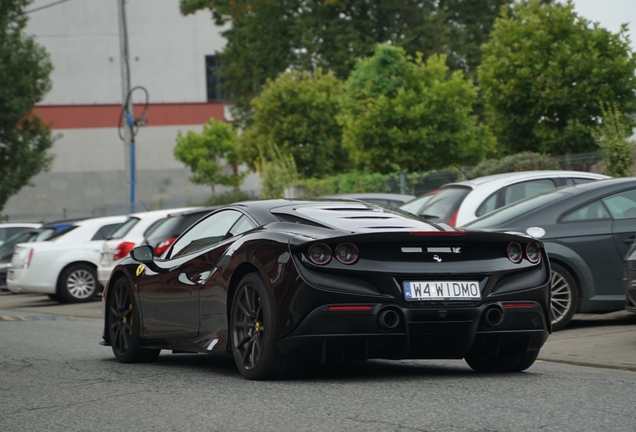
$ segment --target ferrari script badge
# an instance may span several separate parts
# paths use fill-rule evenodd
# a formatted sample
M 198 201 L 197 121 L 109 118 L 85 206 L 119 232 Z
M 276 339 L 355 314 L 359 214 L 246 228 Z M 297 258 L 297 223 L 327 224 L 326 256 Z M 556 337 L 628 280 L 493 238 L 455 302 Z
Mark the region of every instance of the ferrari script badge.
M 144 271 L 145 269 L 145 265 L 141 264 L 137 267 L 136 274 L 136 276 L 140 276 Z

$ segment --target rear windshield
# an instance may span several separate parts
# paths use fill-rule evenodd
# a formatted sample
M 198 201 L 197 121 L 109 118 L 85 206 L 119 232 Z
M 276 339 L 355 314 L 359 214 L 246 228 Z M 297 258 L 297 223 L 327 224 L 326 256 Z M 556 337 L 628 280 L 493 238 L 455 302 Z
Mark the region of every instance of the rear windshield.
M 421 208 L 418 214 L 423 217 L 430 219 L 435 222 L 448 222 L 452 215 L 459 207 L 462 202 L 471 190 L 470 188 L 458 186 L 452 186 L 450 187 L 442 188 L 432 199 Z
M 424 195 L 416 198 L 398 207 L 402 210 L 418 215 L 420 214 L 420 210 L 429 202 L 430 202 L 435 195 L 433 193 L 428 195 Z
M 120 239 L 124 237 L 132 228 L 132 227 L 138 223 L 140 219 L 131 217 L 114 230 L 112 232 L 108 237 L 108 239 Z
M 59 238 L 73 230 L 77 228 L 75 224 L 68 227 L 57 231 L 53 229 L 47 229 L 38 235 L 36 241 L 50 241 L 55 240 Z
M 475 228 L 485 228 L 499 226 L 506 223 L 511 220 L 531 211 L 561 199 L 566 195 L 560 192 L 548 191 L 548 192 L 518 201 L 500 209 L 481 217 L 465 225 L 466 227 Z

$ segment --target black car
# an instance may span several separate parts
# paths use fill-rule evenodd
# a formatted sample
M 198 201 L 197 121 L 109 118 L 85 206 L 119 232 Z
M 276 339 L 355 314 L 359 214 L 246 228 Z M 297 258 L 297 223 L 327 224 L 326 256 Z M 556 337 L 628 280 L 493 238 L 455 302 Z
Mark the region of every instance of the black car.
M 543 240 L 552 268 L 551 299 L 552 322 L 554 330 L 562 329 L 577 311 L 581 313 L 617 311 L 624 308 L 625 294 L 623 283 L 623 261 L 630 246 L 634 243 L 636 230 L 636 178 L 602 180 L 558 189 L 520 201 L 465 225 L 469 229 L 493 229 L 499 231 L 513 231 L 522 232 Z
M 549 268 L 542 244 L 530 237 L 506 233 L 470 232 L 428 222 L 400 210 L 358 201 L 323 201 L 269 200 L 240 203 L 217 209 L 181 235 L 158 260 L 149 246 L 139 246 L 114 269 L 104 291 L 105 313 L 103 345 L 111 346 L 116 358 L 123 363 L 154 361 L 162 349 L 233 356 L 240 372 L 248 379 L 282 378 L 299 372 L 306 361 L 363 360 L 373 358 L 400 359 L 464 359 L 475 371 L 523 371 L 532 365 L 551 330 L 549 315 Z
M 625 264 L 625 309 L 629 312 L 636 313 L 636 243 L 634 243 L 626 255 Z
M 155 256 L 161 256 L 172 244 L 180 234 L 181 234 L 193 224 L 216 208 L 206 208 L 187 211 L 171 214 L 160 220 L 156 227 L 148 234 L 143 243 L 152 246 L 154 251 Z

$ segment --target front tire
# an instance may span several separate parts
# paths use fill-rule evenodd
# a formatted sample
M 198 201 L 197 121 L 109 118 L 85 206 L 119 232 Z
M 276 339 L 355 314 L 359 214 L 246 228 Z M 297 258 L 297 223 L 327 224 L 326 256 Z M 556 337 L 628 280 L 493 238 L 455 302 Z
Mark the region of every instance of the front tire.
M 113 353 L 118 360 L 123 363 L 133 363 L 152 362 L 159 356 L 161 349 L 146 349 L 142 348 L 141 339 L 139 332 L 139 328 L 140 324 L 138 311 L 129 282 L 125 277 L 121 277 L 116 282 L 112 289 L 108 294 L 106 313 L 108 314 L 108 329 L 109 339 Z
M 262 278 L 256 273 L 250 273 L 241 280 L 233 298 L 230 321 L 230 332 L 232 353 L 236 364 L 240 372 L 245 378 L 255 380 L 264 380 L 289 377 L 302 369 L 302 365 L 295 359 L 282 355 L 274 344 L 273 337 L 274 313 L 268 293 Z
M 97 295 L 99 288 L 99 284 L 97 278 L 96 271 L 93 267 L 83 264 L 75 264 L 64 270 L 60 279 L 58 293 L 62 300 L 69 303 L 75 303 L 92 301 Z
M 555 263 L 551 263 L 551 285 L 550 314 L 552 325 L 552 330 L 557 331 L 562 330 L 572 319 L 578 307 L 579 298 L 577 285 L 572 276 L 563 266 Z
M 481 359 L 466 357 L 465 360 L 470 367 L 477 372 L 496 372 L 500 373 L 505 372 L 520 372 L 526 370 L 534 363 L 538 356 L 540 350 L 535 350 L 531 351 L 527 351 L 524 355 L 516 357 L 501 357 Z

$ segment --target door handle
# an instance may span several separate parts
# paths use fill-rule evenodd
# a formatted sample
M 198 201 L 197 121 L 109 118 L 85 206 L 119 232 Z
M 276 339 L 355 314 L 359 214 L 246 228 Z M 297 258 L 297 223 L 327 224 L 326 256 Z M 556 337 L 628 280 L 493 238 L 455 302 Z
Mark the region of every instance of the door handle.
M 633 244 L 636 238 L 636 236 L 632 236 L 622 241 L 626 244 Z

